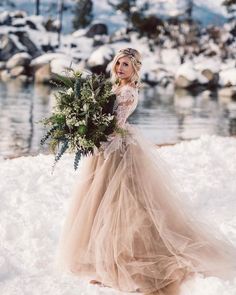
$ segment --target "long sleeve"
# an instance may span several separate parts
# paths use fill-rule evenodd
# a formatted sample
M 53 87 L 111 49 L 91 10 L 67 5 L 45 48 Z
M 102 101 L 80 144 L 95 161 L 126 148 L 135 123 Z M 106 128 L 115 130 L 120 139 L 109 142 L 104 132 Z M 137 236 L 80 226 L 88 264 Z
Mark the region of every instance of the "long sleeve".
M 131 113 L 132 113 L 136 106 L 135 101 L 135 89 L 129 88 L 131 87 L 124 89 L 121 94 L 118 95 L 117 98 L 114 108 L 114 110 L 117 120 L 117 126 L 123 128 L 125 124 L 127 119 Z
M 135 109 L 137 105 L 138 101 L 138 94 L 137 89 L 130 86 L 124 86 L 119 94 L 116 95 L 116 101 L 113 110 L 115 114 L 117 121 L 117 127 L 121 128 L 126 131 L 124 134 L 116 131 L 108 136 L 108 140 L 105 142 L 103 142 L 99 150 L 104 153 L 104 157 L 107 159 L 111 153 L 118 149 L 119 149 L 122 154 L 125 150 L 126 145 L 131 143 L 135 143 L 130 132 L 131 128 L 130 124 L 126 122 L 128 118 Z

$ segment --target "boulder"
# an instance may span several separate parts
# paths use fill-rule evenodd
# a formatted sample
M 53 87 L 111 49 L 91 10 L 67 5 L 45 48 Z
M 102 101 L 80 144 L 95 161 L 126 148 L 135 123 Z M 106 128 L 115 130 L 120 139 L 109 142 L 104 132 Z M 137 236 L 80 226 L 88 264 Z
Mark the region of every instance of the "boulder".
M 114 55 L 114 53 L 113 49 L 106 45 L 102 46 L 101 46 L 91 54 L 87 62 L 87 66 L 92 70 L 92 72 L 98 73 L 105 72 L 108 64 L 112 59 Z
M 38 69 L 35 73 L 35 82 L 38 83 L 46 84 L 49 83 L 49 82 L 52 78 L 52 76 L 50 64 L 45 64 L 47 65 L 44 65 Z
M 21 28 L 25 27 L 26 23 L 26 20 L 21 18 L 15 18 L 17 19 L 13 19 L 12 24 L 12 26 L 18 28 L 23 27 Z
M 0 70 L 2 70 L 6 68 L 6 63 L 2 61 L 0 61 Z
M 47 31 L 54 32 L 58 32 L 59 28 L 60 25 L 58 21 L 56 21 L 51 18 L 49 18 L 44 24 L 44 26 Z
M 30 64 L 31 72 L 34 74 L 38 69 L 47 64 L 48 64 L 55 59 L 63 60 L 68 58 L 65 54 L 61 53 L 45 53 L 33 59 Z
M 220 77 L 220 85 L 226 87 L 232 86 L 236 86 L 236 68 L 229 68 L 224 70 L 223 70 L 219 73 Z
M 225 87 L 221 89 L 218 91 L 218 95 L 221 97 L 225 97 L 232 98 L 234 100 L 236 100 L 236 86 L 232 86 L 234 87 Z
M 26 21 L 26 25 L 30 27 L 29 28 L 33 30 L 37 30 L 37 27 L 35 23 L 31 20 L 27 19 Z
M 10 70 L 10 73 L 11 77 L 16 77 L 20 75 L 24 74 L 25 70 L 26 69 L 22 66 L 17 66 L 13 68 Z
M 5 11 L 1 13 L 0 14 L 0 25 L 4 25 L 9 26 L 11 25 L 12 19 L 10 15 L 10 13 L 11 12 Z
M 1 71 L 1 81 L 6 82 L 10 80 L 11 78 L 11 76 L 8 70 L 5 70 Z
M 29 82 L 33 81 L 32 80 L 32 77 L 30 77 L 26 75 L 22 74 L 24 75 L 21 75 L 17 76 L 17 80 L 18 80 L 24 83 Z
M 26 52 L 21 52 L 23 53 L 18 53 L 14 55 L 10 58 L 6 64 L 6 66 L 9 70 L 10 69 L 14 68 L 18 66 L 22 66 L 24 67 L 29 65 L 31 60 L 31 56 Z
M 193 83 L 194 82 L 190 80 L 186 77 L 182 75 L 180 75 L 175 79 L 175 83 L 176 87 L 182 88 L 186 88 L 190 87 Z
M 15 10 L 11 12 L 11 16 L 15 18 L 23 18 L 27 17 L 27 15 L 26 11 L 20 10 Z
M 0 42 L 1 46 L 0 55 L 0 60 L 3 61 L 7 61 L 11 56 L 20 51 L 13 40 L 7 35 L 4 35 L 0 36 Z
M 196 84 L 198 77 L 197 77 L 198 75 L 194 68 L 194 64 L 193 63 L 189 61 L 181 65 L 178 69 L 175 76 L 175 84 L 177 88 L 187 88 L 195 84 Z
M 219 74 L 217 73 L 212 72 L 210 69 L 205 69 L 200 73 L 208 80 L 208 84 L 211 85 L 217 85 L 219 80 Z
M 85 35 L 86 35 L 86 37 L 92 38 L 96 35 L 106 35 L 108 34 L 108 30 L 106 24 L 101 23 L 98 23 L 91 25 L 89 29 L 88 30 Z
M 13 33 L 18 36 L 19 42 L 27 48 L 27 52 L 33 57 L 39 56 L 41 52 L 41 51 L 36 45 L 29 37 L 28 33 L 23 31 L 18 31 Z

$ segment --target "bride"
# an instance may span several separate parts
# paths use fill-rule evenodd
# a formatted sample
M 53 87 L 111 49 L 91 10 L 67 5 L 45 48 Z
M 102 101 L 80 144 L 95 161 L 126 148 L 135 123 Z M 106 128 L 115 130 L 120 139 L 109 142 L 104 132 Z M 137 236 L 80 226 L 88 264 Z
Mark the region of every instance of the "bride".
M 138 103 L 139 81 L 139 74 L 141 66 L 141 55 L 136 49 L 126 48 L 119 51 L 113 60 L 112 71 L 113 91 L 117 94 L 114 109 L 118 124 L 126 132 L 112 134 L 108 142 L 104 142 L 94 155 L 83 158 L 73 196 L 60 238 L 55 264 L 57 270 L 65 270 L 72 274 L 91 279 L 90 283 L 98 284 L 116 289 L 125 292 L 138 292 L 146 294 L 179 294 L 181 283 L 194 274 L 200 273 L 206 276 L 215 276 L 225 279 L 233 279 L 236 275 L 236 249 L 219 232 L 215 232 L 205 224 L 193 218 L 191 210 L 184 202 L 178 190 L 178 184 L 153 144 L 143 137 L 138 129 L 127 122 L 127 119 L 135 109 Z

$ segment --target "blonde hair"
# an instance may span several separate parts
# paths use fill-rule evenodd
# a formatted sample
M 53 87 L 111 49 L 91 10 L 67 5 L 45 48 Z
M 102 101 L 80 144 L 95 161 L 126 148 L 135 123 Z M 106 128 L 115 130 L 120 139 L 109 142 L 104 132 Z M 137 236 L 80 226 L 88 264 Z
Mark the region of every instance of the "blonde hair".
M 119 50 L 119 51 L 115 56 L 112 61 L 111 68 L 111 82 L 114 84 L 120 83 L 116 73 L 115 68 L 118 60 L 123 57 L 127 57 L 130 59 L 133 69 L 133 76 L 132 74 L 129 81 L 133 86 L 138 87 L 140 87 L 140 76 L 139 72 L 141 68 L 142 63 L 141 62 L 141 55 L 136 49 L 130 48 L 126 48 Z

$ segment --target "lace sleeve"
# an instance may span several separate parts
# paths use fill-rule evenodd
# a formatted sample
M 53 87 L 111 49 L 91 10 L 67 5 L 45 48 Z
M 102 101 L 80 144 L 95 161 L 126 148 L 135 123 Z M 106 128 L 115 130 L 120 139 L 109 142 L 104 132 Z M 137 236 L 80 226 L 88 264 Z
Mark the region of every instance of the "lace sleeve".
M 121 92 L 117 94 L 115 104 L 113 109 L 117 120 L 117 126 L 128 132 L 123 134 L 119 132 L 115 131 L 107 137 L 107 141 L 102 143 L 98 151 L 95 152 L 95 154 L 101 152 L 104 154 L 104 158 L 107 159 L 111 153 L 117 150 L 120 150 L 121 154 L 125 151 L 126 146 L 131 143 L 135 143 L 135 141 L 130 133 L 130 126 L 125 125 L 126 121 L 129 116 L 134 110 L 137 104 L 138 98 L 136 91 L 134 88 L 124 86 Z
M 131 88 L 126 88 L 122 93 L 118 95 L 116 104 L 115 105 L 114 110 L 117 120 L 117 125 L 122 128 L 124 125 L 128 117 L 132 111 L 134 104 L 135 98 L 134 93 Z

